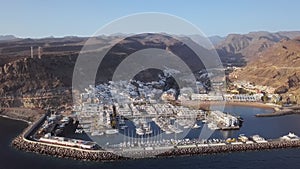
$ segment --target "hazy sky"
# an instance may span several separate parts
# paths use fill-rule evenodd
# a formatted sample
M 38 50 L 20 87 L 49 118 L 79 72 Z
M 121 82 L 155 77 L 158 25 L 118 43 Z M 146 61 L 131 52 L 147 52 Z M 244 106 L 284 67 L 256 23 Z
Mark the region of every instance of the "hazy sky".
M 117 18 L 135 13 L 144 12 L 162 12 L 167 13 L 181 17 L 191 22 L 201 29 L 207 35 L 219 35 L 223 36 L 229 33 L 244 33 L 263 30 L 269 31 L 300 30 L 300 24 L 299 13 L 300 1 L 294 0 L 208 0 L 204 1 L 198 0 L 121 0 L 97 0 L 26 0 L 8 0 L 6 1 L 0 0 L 0 18 L 1 22 L 0 31 L 0 35 L 12 34 L 21 37 L 69 36 L 67 35 L 87 36 L 91 35 L 102 26 Z

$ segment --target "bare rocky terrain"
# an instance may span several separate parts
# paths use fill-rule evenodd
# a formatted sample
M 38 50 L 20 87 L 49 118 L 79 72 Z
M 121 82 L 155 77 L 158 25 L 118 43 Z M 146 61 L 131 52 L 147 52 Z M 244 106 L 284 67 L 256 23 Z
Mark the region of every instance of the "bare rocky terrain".
M 65 108 L 70 107 L 72 100 L 72 79 L 74 67 L 79 53 L 88 38 L 82 37 L 47 38 L 39 39 L 24 39 L 8 37 L 4 37 L 0 42 L 0 107 L 20 107 L 43 108 L 48 106 L 58 108 Z M 237 66 L 243 68 L 236 71 L 231 74 L 231 80 L 244 80 L 264 85 L 269 85 L 277 88 L 279 92 L 286 95 L 299 93 L 300 71 L 296 68 L 300 66 L 299 57 L 300 52 L 299 41 L 296 37 L 300 36 L 300 32 L 294 31 L 292 32 L 279 32 L 275 33 L 263 32 L 254 32 L 247 34 L 231 34 L 224 38 L 220 37 L 213 37 L 213 42 L 224 66 Z M 146 35 L 132 37 L 124 39 L 123 35 L 115 36 L 105 36 L 93 37 L 93 42 L 88 44 L 88 48 L 92 51 L 97 50 L 101 51 L 107 49 L 117 42 L 119 42 L 106 57 L 104 63 L 98 71 L 97 77 L 97 82 L 103 82 L 109 80 L 112 73 L 117 65 L 128 55 L 139 50 L 149 48 L 156 48 L 166 50 L 180 56 L 191 66 L 193 71 L 201 70 L 203 66 L 182 42 L 165 35 L 150 34 Z M 152 73 L 144 72 L 136 76 L 142 78 L 155 79 Z M 198 38 L 200 37 L 183 37 L 192 43 L 194 43 L 190 38 Z M 33 58 L 31 58 L 31 47 L 33 47 Z M 39 48 L 40 47 L 41 56 L 39 59 Z M 202 51 L 211 52 L 203 48 Z
M 70 37 L 63 38 L 27 39 L 15 39 L 7 41 L 0 41 L 0 105 L 4 107 L 19 107 L 44 108 L 48 106 L 59 108 L 66 108 L 71 106 L 72 100 L 72 79 L 74 67 L 79 53 L 88 38 Z M 104 36 L 91 38 L 93 42 L 86 45 L 90 52 L 94 53 L 97 58 L 97 51 L 102 51 L 110 47 L 117 42 L 119 43 L 113 47 L 103 60 L 97 74 L 97 82 L 106 82 L 110 80 L 112 74 L 118 65 L 123 61 L 125 57 L 135 52 L 143 49 L 152 48 L 167 50 L 176 54 L 186 61 L 195 73 L 203 68 L 202 63 L 188 47 L 180 41 L 169 36 L 157 34 L 143 34 L 145 35 L 135 36 L 123 39 L 123 37 L 118 36 L 110 37 Z M 160 71 L 154 70 L 149 71 L 144 71 L 135 78 L 154 79 Z M 31 57 L 31 47 L 33 47 L 33 57 Z M 41 57 L 37 48 L 41 47 Z M 202 51 L 210 52 L 203 48 Z
M 263 56 L 262 52 L 271 47 L 282 40 L 287 39 L 292 39 L 300 36 L 300 31 L 279 32 L 273 33 L 261 31 L 262 32 L 251 32 L 247 34 L 229 34 L 224 40 L 219 43 L 215 45 L 218 52 L 223 61 L 224 65 L 245 66 L 250 61 L 254 61 L 259 57 Z
M 250 82 L 261 85 L 270 86 L 276 89 L 275 92 L 279 93 L 286 97 L 291 96 L 293 100 L 299 102 L 300 100 L 299 94 L 300 92 L 300 41 L 299 37 L 294 39 L 284 39 L 273 45 L 259 54 L 256 59 L 248 62 L 247 66 L 237 70 L 231 74 L 231 80 L 242 80 Z

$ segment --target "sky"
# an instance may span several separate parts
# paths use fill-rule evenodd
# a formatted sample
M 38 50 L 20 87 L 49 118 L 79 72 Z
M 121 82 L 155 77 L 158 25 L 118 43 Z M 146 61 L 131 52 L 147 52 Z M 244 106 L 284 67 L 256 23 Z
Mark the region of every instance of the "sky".
M 163 12 L 183 18 L 198 27 L 205 35 L 210 36 L 214 35 L 225 36 L 231 33 L 246 33 L 256 31 L 268 31 L 272 32 L 281 31 L 300 30 L 299 9 L 300 1 L 294 0 L 205 0 L 144 0 L 50 0 L 5 0 L 0 0 L 0 19 L 1 23 L 0 30 L 0 35 L 14 35 L 18 37 L 25 37 L 38 38 L 52 36 L 58 37 L 67 36 L 90 36 L 103 26 L 108 23 L 121 17 L 136 13 L 147 12 Z

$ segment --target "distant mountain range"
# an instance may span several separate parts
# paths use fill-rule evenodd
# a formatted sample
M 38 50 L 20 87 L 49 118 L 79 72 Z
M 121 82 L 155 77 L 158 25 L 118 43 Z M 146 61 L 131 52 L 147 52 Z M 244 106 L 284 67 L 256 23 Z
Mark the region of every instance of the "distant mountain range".
M 14 40 L 18 38 L 13 35 L 0 35 L 0 41 Z
M 9 36 L 0 36 L 0 96 L 13 95 L 33 95 L 42 90 L 50 90 L 52 91 L 57 89 L 64 90 L 71 87 L 71 83 L 73 70 L 78 54 L 87 40 L 87 37 L 75 37 L 53 38 L 31 39 L 29 38 L 23 39 L 8 35 Z M 274 33 L 266 32 L 253 32 L 246 34 L 231 34 L 225 37 L 214 36 L 209 38 L 219 55 L 224 66 L 238 66 L 243 68 L 230 74 L 231 80 L 244 80 L 258 84 L 269 85 L 275 88 L 284 95 L 300 93 L 300 72 L 296 68 L 300 66 L 300 44 L 299 39 L 300 35 L 300 31 L 291 31 Z M 104 70 L 111 72 L 114 63 L 121 61 L 124 54 L 147 47 L 155 46 L 156 48 L 165 49 L 176 54 L 184 54 L 192 65 L 196 68 L 196 62 L 192 58 L 192 54 L 186 48 L 182 48 L 182 43 L 176 40 L 168 38 L 164 35 L 154 35 L 147 39 L 142 36 L 125 40 L 118 46 L 120 50 L 115 52 L 113 62 L 106 64 L 111 66 Z M 112 36 L 104 36 L 94 37 L 88 47 L 91 50 L 101 50 L 109 48 L 114 43 L 124 39 L 124 35 L 116 35 Z M 191 35 L 180 38 L 198 43 L 203 42 L 204 38 L 196 35 Z M 10 102 L 2 102 L 1 105 L 10 106 L 22 105 L 21 101 L 18 102 L 10 100 Z M 38 47 L 42 47 L 42 59 L 38 59 Z M 34 58 L 30 59 L 30 48 L 33 47 Z M 42 105 L 35 100 L 34 105 Z
M 260 31 L 262 32 L 251 32 L 247 34 L 230 34 L 222 41 L 215 45 L 215 47 L 221 57 L 226 58 L 229 64 L 233 64 L 238 66 L 242 66 L 246 65 L 246 62 L 257 59 L 263 51 L 267 49 L 280 41 L 284 39 L 292 39 L 300 36 L 300 31 L 280 32 L 273 33 Z

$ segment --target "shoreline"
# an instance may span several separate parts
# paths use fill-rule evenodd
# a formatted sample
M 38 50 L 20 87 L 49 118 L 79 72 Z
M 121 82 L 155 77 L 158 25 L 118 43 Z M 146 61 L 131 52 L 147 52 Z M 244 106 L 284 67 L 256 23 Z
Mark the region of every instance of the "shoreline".
M 31 124 L 38 120 L 44 113 L 44 111 L 42 110 L 35 109 L 23 108 L 15 107 L 13 108 L 0 108 L 0 117 L 7 118 L 9 119 L 21 121 L 25 122 L 30 125 Z
M 225 104 L 223 105 L 227 106 L 225 105 L 232 106 L 238 106 L 253 107 L 259 108 L 270 109 L 274 109 L 275 107 L 274 105 L 270 105 L 258 102 L 225 102 Z M 221 103 L 214 102 L 216 103 L 212 103 L 212 105 L 217 105 Z
M 253 107 L 267 109 L 272 109 L 272 112 L 269 113 L 259 114 L 254 115 L 257 117 L 273 117 L 284 116 L 289 115 L 300 114 L 300 106 L 284 107 L 278 106 L 280 105 L 270 104 L 266 104 L 258 102 L 229 102 L 221 103 L 215 102 L 212 102 L 208 103 L 204 103 L 204 105 L 213 105 L 211 106 L 218 105 L 238 106 Z M 201 107 L 201 104 L 200 105 Z
M 270 104 L 266 104 L 259 102 L 235 102 L 217 101 L 186 101 L 182 102 L 182 105 L 187 106 L 188 106 L 196 108 L 208 109 L 208 106 L 238 106 L 253 107 L 267 109 L 273 109 L 275 112 L 275 109 L 278 107 L 275 105 Z
M 33 122 L 20 118 L 11 117 L 7 115 L 1 115 L 0 113 L 0 117 L 3 118 L 9 119 L 12 120 L 21 121 L 27 123 L 29 125 L 33 123 Z

